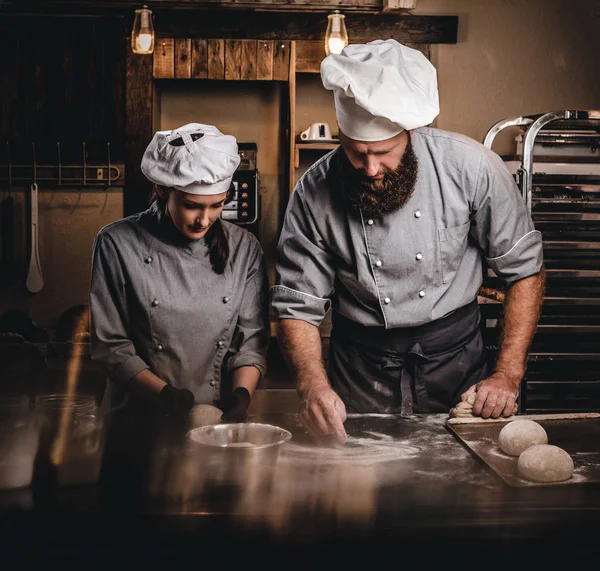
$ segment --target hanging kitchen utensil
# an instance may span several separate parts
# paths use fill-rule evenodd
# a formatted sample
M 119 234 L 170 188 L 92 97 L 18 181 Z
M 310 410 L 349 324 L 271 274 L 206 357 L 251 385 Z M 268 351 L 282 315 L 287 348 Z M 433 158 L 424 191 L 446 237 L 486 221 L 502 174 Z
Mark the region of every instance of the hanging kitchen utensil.
M 31 242 L 29 266 L 26 281 L 26 288 L 31 293 L 37 293 L 41 291 L 44 284 L 38 249 L 38 193 L 35 151 L 35 146 L 32 142 L 33 156 L 33 171 L 34 175 L 30 193 L 31 223 Z
M 17 265 L 15 260 L 14 243 L 14 236 L 15 232 L 14 223 L 14 200 L 12 196 L 12 164 L 10 156 L 10 147 L 7 141 L 8 182 L 8 186 L 9 196 L 3 199 L 0 203 L 0 238 L 2 246 L 2 253 L 0 261 L 0 285 L 8 285 L 13 283 L 16 277 L 16 271 Z

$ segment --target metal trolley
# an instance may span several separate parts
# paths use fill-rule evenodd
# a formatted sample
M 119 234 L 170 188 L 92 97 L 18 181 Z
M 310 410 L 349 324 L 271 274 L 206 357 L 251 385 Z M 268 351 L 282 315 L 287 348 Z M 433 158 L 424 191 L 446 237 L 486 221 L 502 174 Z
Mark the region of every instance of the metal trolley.
M 542 233 L 547 281 L 540 322 L 531 347 L 526 376 L 521 386 L 519 405 L 521 412 L 559 412 L 600 410 L 600 110 L 560 110 L 546 113 L 503 120 L 494 125 L 486 134 L 484 145 L 490 149 L 498 133 L 509 127 L 519 129 L 517 155 L 501 156 L 514 177 L 536 227 Z M 486 342 L 492 350 L 496 348 L 502 317 L 502 304 L 483 295 L 480 299 Z M 501 291 L 501 286 L 491 270 L 485 269 L 482 292 Z

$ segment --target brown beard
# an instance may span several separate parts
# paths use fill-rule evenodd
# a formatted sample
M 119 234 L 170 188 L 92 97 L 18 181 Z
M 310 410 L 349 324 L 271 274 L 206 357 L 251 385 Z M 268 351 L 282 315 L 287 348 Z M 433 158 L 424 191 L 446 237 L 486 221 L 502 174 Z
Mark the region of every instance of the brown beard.
M 418 161 L 412 146 L 410 135 L 407 131 L 408 142 L 400 164 L 395 170 L 385 169 L 383 180 L 374 180 L 366 176 L 352 166 L 344 153 L 342 153 L 342 176 L 346 195 L 353 210 L 360 212 L 368 216 L 380 216 L 394 211 L 404 206 L 413 193 L 418 173 Z

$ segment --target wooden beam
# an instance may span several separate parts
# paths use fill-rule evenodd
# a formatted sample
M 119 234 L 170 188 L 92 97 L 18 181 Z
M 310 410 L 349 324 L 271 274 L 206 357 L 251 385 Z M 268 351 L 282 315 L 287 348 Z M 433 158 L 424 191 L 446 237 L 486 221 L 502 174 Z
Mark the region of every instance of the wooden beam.
M 326 12 L 336 9 L 346 11 L 368 11 L 375 12 L 383 10 L 383 0 L 272 0 L 155 0 L 147 3 L 152 10 L 171 10 L 176 9 L 182 11 L 215 10 L 244 10 L 253 9 L 300 12 L 305 11 L 311 12 L 318 11 Z M 126 10 L 130 12 L 140 7 L 142 3 L 134 0 L 26 0 L 4 0 L 4 9 L 12 13 L 31 13 L 32 11 L 50 13 L 62 12 L 77 13 L 107 13 Z
M 161 24 L 156 26 L 158 36 L 167 37 L 176 37 L 275 40 L 307 40 L 324 41 L 327 23 L 326 15 L 319 13 L 254 12 L 227 10 L 204 12 L 167 11 L 155 14 L 155 20 Z M 373 40 L 393 38 L 403 43 L 452 44 L 457 43 L 458 16 L 421 16 L 415 15 L 347 13 L 345 20 L 350 43 L 362 43 Z
M 271 3 L 254 2 L 243 7 L 239 4 L 208 3 L 205 9 L 190 10 L 161 8 L 158 3 L 152 3 L 157 37 L 248 39 L 315 40 L 324 40 L 327 21 L 325 14 L 313 10 L 322 5 L 294 3 L 284 4 L 295 11 L 284 11 L 284 6 Z M 393 38 L 401 42 L 436 44 L 440 43 L 453 44 L 457 42 L 458 16 L 426 16 L 391 13 L 381 13 L 383 0 L 378 0 L 377 10 L 366 13 L 359 11 L 353 12 L 348 10 L 358 4 L 340 2 L 325 10 L 342 9 L 345 14 L 350 43 L 361 43 L 377 39 Z M 35 2 L 12 3 L 12 10 L 5 2 L 2 6 L 2 17 L 27 17 L 27 12 Z M 47 10 L 39 10 L 54 15 L 66 14 L 77 11 L 76 6 L 92 6 L 99 3 L 71 3 L 71 10 L 60 9 L 58 2 L 46 2 Z M 114 9 L 112 14 L 127 19 L 131 19 L 131 9 L 124 10 L 123 3 L 116 3 L 120 10 Z M 297 12 L 307 6 L 314 11 Z M 268 7 L 278 11 L 262 11 Z M 27 7 L 19 6 L 26 3 Z M 23 13 L 18 12 L 23 7 Z
M 296 69 L 295 62 L 297 61 L 296 46 L 296 42 L 290 42 L 289 86 L 289 116 L 287 137 L 288 143 L 288 160 L 286 163 L 287 174 L 286 172 L 286 179 L 288 183 L 288 195 L 294 191 L 295 165 L 295 156 L 296 152 L 295 145 L 296 117 Z
M 143 154 L 153 135 L 152 130 L 153 55 L 135 55 L 129 48 L 131 38 L 127 38 L 128 47 L 126 56 L 125 117 L 125 161 L 124 212 L 125 216 L 138 212 L 146 208 L 152 189 L 152 185 L 139 170 Z

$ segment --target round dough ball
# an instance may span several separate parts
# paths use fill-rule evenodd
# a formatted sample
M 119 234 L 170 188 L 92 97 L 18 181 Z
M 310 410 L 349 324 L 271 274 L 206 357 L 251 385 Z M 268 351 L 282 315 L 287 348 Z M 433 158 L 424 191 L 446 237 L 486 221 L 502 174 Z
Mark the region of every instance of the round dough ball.
M 515 419 L 504 426 L 499 433 L 498 443 L 503 452 L 509 455 L 518 456 L 532 445 L 547 444 L 548 440 L 547 433 L 541 425 L 534 421 L 526 419 Z
M 572 476 L 574 468 L 574 464 L 570 455 L 565 450 L 553 445 L 541 444 L 532 446 L 523 452 L 518 459 L 517 465 L 519 473 L 526 479 L 538 482 L 558 482 L 566 480 Z
M 200 404 L 193 407 L 190 412 L 190 429 L 204 426 L 217 424 L 220 422 L 223 411 L 217 407 L 207 404 Z

